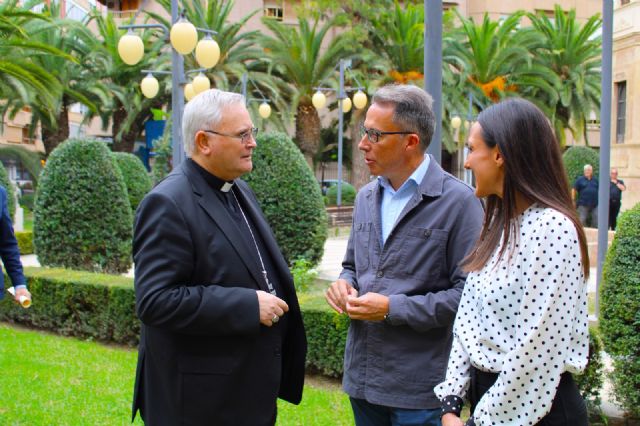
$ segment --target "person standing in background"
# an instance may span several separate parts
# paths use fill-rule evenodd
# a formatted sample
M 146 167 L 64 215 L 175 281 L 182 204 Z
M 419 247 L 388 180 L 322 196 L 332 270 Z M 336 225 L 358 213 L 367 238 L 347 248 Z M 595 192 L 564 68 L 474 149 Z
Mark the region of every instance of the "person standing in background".
M 572 191 L 572 198 L 575 202 L 577 196 L 576 208 L 581 222 L 583 226 L 597 227 L 598 217 L 597 213 L 598 199 L 598 179 L 593 176 L 593 167 L 588 164 L 584 166 L 584 174 L 576 179 Z
M 615 230 L 617 222 L 617 217 L 619 213 L 621 206 L 621 200 L 622 192 L 626 190 L 626 187 L 623 180 L 618 179 L 618 171 L 616 168 L 612 168 L 610 172 L 610 183 L 609 206 L 609 229 L 616 231 Z

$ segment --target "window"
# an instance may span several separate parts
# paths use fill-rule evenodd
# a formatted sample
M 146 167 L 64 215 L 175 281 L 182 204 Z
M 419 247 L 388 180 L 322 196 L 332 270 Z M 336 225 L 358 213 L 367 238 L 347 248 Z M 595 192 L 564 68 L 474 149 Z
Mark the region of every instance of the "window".
M 269 7 L 265 7 L 264 14 L 265 17 L 272 18 L 281 21 L 283 20 L 283 11 L 282 7 L 276 6 L 267 6 Z
M 67 0 L 66 5 L 66 17 L 80 22 L 84 21 L 88 14 L 88 11 L 74 2 L 73 0 Z
M 617 107 L 616 124 L 616 143 L 624 143 L 626 107 L 626 81 L 622 81 L 615 84 L 616 88 L 616 103 Z
M 22 130 L 22 143 L 27 144 L 34 144 L 35 142 L 35 133 L 31 138 L 30 135 L 29 128 L 27 127 L 23 127 Z
M 630 0 L 621 0 L 620 2 L 621 6 L 624 5 L 629 4 L 630 2 Z

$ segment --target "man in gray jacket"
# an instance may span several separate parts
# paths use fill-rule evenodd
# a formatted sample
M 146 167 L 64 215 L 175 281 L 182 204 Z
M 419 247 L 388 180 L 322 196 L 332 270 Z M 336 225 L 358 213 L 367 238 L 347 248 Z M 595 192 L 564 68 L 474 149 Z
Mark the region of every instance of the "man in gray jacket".
M 339 313 L 346 313 L 351 319 L 345 351 L 343 386 L 351 401 L 356 425 L 440 425 L 440 403 L 433 391 L 434 386 L 444 379 L 452 338 L 452 327 L 466 276 L 458 264 L 469 253 L 479 234 L 483 216 L 482 207 L 471 188 L 444 171 L 432 157 L 424 154 L 433 134 L 435 123 L 431 97 L 419 87 L 404 85 L 389 85 L 378 90 L 366 115 L 359 147 L 372 174 L 379 177 L 361 189 L 356 197 L 353 224 L 340 278 L 329 287 L 326 294 L 327 303 Z

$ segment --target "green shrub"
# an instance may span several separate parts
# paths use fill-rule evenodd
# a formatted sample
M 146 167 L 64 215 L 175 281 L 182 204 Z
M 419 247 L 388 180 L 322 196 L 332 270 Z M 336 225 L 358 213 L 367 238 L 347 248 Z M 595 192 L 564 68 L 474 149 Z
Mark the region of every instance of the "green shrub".
M 588 164 L 592 165 L 594 177 L 598 178 L 599 170 L 599 153 L 592 148 L 583 146 L 572 146 L 563 155 L 563 161 L 568 178 L 570 187 L 575 183 L 576 179 L 584 174 L 584 166 Z
M 7 193 L 7 207 L 12 221 L 14 220 L 15 214 L 16 205 L 15 200 L 15 190 L 13 185 L 9 179 L 8 174 L 4 166 L 0 162 L 0 185 L 6 189 Z
M 41 176 L 37 191 L 34 219 L 34 244 L 40 262 L 43 266 L 60 267 L 98 272 L 117 273 L 127 272 L 131 263 L 132 213 L 122 175 L 106 146 L 102 142 L 76 139 L 66 141 L 58 146 L 50 155 Z
M 319 186 L 303 156 L 288 136 L 282 133 L 269 133 L 258 136 L 258 145 L 253 155 L 254 171 L 244 177 L 255 193 L 285 257 L 290 265 L 295 259 L 302 258 L 308 259 L 313 264 L 317 264 L 322 256 L 324 243 L 327 237 L 327 220 Z
M 604 367 L 601 355 L 603 349 L 603 343 L 596 329 L 589 327 L 589 360 L 585 371 L 579 375 L 574 375 L 575 381 L 582 396 L 585 400 L 590 411 L 597 411 L 601 405 L 600 393 L 603 384 L 604 376 L 603 377 Z
M 23 232 L 15 232 L 15 234 L 21 255 L 34 254 L 33 239 L 33 233 L 30 231 L 25 231 Z
M 295 287 L 297 292 L 303 292 L 307 290 L 312 283 L 314 283 L 318 275 L 317 270 L 313 268 L 313 266 L 311 262 L 303 258 L 299 258 L 301 259 L 296 259 L 290 269 L 292 275 L 294 280 Z
M 23 193 L 19 199 L 20 204 L 24 209 L 28 209 L 29 211 L 33 211 L 34 207 L 35 197 L 35 193 Z
M 168 121 L 163 134 L 162 138 L 159 138 L 154 141 L 153 154 L 153 161 L 151 167 L 151 172 L 154 184 L 162 180 L 165 176 L 171 172 L 171 158 L 172 154 L 171 137 L 171 122 Z
M 139 203 L 146 194 L 152 188 L 152 181 L 143 164 L 138 157 L 133 154 L 124 152 L 112 152 L 113 155 L 124 179 L 132 212 L 135 212 Z
M 343 181 L 341 191 L 341 205 L 353 205 L 356 195 L 356 189 L 350 184 Z M 328 188 L 326 196 L 327 200 L 327 205 L 332 206 L 337 205 L 337 184 Z
M 44 329 L 65 335 L 135 346 L 139 342 L 140 323 L 135 313 L 135 296 L 132 278 L 128 277 L 61 269 L 27 267 L 24 272 L 34 301 L 30 309 L 23 309 L 6 297 L 0 301 L 0 321 L 9 321 Z M 341 376 L 343 369 L 343 357 L 349 320 L 347 316 L 337 314 L 328 307 L 321 292 L 312 295 L 302 294 L 300 300 L 308 341 L 307 368 L 334 377 Z
M 620 217 L 614 239 L 608 252 L 603 270 L 603 285 L 601 291 L 601 311 L 600 326 L 606 350 L 612 357 L 614 368 L 612 375 L 614 393 L 616 398 L 627 411 L 634 416 L 640 417 L 640 203 L 623 213 Z

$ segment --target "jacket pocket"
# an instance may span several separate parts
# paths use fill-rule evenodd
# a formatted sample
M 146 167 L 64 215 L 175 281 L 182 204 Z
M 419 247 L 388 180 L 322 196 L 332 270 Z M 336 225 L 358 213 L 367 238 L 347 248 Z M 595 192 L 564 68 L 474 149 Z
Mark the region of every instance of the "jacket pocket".
M 402 269 L 407 277 L 417 279 L 422 281 L 427 277 L 432 277 L 439 276 L 443 267 L 446 267 L 446 247 L 448 236 L 448 231 L 443 230 L 418 227 L 410 227 L 406 232 L 401 251 L 401 259 Z
M 353 226 L 354 250 L 355 266 L 359 274 L 368 267 L 370 263 L 370 242 L 372 231 L 372 222 L 365 222 L 363 223 L 355 223 Z

